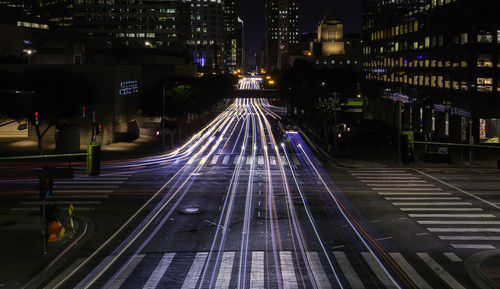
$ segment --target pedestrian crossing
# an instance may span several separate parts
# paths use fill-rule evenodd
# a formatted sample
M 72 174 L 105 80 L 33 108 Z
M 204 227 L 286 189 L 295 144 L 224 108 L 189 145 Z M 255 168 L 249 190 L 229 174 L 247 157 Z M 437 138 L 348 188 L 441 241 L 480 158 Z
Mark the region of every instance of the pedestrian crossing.
M 166 253 L 142 253 L 129 258 L 125 267 L 118 273 L 114 279 L 104 280 L 112 289 L 129 288 L 142 288 L 146 289 L 161 288 L 173 288 L 192 289 L 202 287 L 200 283 L 212 281 L 203 278 L 205 269 L 214 267 L 208 264 L 209 256 L 208 252 L 168 252 Z M 339 286 L 331 271 L 330 266 L 323 266 L 324 252 L 306 251 L 306 256 L 310 269 L 299 268 L 298 262 L 294 261 L 294 251 L 278 251 L 279 270 L 264 266 L 272 266 L 265 258 L 272 258 L 274 252 L 254 251 L 249 254 L 248 273 L 249 278 L 244 282 L 246 287 L 253 289 L 264 288 L 277 288 L 276 272 L 280 272 L 280 281 L 283 288 L 293 289 L 303 288 L 304 277 L 309 270 L 313 279 L 307 282 L 314 282 L 315 288 L 324 289 L 338 288 Z M 425 289 L 430 288 L 445 288 L 441 282 L 452 288 L 465 288 L 463 284 L 444 268 L 452 268 L 456 262 L 463 262 L 460 258 L 453 253 L 447 252 L 440 256 L 433 255 L 426 252 L 405 253 L 397 252 L 388 252 L 391 258 L 417 287 Z M 352 252 L 338 251 L 331 251 L 331 255 L 336 267 L 336 273 L 344 288 L 399 288 L 386 272 L 376 258 L 369 252 L 359 252 L 360 258 L 352 258 Z M 222 254 L 213 282 L 214 288 L 222 289 L 235 288 L 241 283 L 237 259 L 240 254 L 234 251 L 227 251 Z M 66 275 L 85 260 L 77 259 L 74 263 L 68 266 L 66 271 L 62 272 L 61 276 Z M 87 284 L 85 279 L 75 287 L 82 288 Z M 352 262 L 367 262 L 362 266 Z M 436 287 L 437 283 L 441 285 Z
M 195 164 L 199 164 L 222 165 L 227 166 L 232 165 L 236 165 L 239 163 L 245 166 L 249 166 L 252 164 L 255 166 L 265 166 L 265 155 L 245 155 L 241 156 L 236 154 L 216 154 L 211 156 L 206 155 L 202 157 L 198 156 L 190 158 L 187 163 L 188 165 Z M 303 165 L 296 156 L 291 156 L 290 161 L 291 165 L 298 167 Z M 270 155 L 268 159 L 270 166 L 278 166 L 279 163 L 275 155 Z M 280 156 L 281 162 L 284 166 L 288 166 L 288 159 L 284 156 Z
M 475 206 L 467 196 L 451 189 L 441 188 L 428 181 L 424 175 L 404 170 L 356 170 L 348 172 L 359 180 L 371 190 L 413 219 L 419 224 L 424 226 L 428 232 L 436 234 L 438 238 L 444 241 L 449 241 L 450 248 L 475 250 L 496 249 L 495 243 L 491 242 L 500 240 L 500 230 L 498 226 L 500 222 L 494 214 L 484 212 L 483 208 Z
M 56 206 L 60 209 L 67 209 L 71 203 L 75 208 L 75 212 L 82 211 L 93 211 L 112 193 L 118 189 L 120 185 L 127 181 L 133 175 L 129 174 L 112 175 L 97 177 L 91 177 L 84 175 L 76 175 L 74 179 L 58 179 L 54 180 L 52 195 L 45 198 L 45 206 Z M 36 213 L 40 212 L 40 206 L 43 204 L 38 195 L 31 195 L 25 200 L 19 202 L 16 206 L 9 209 L 9 213 L 19 214 L 28 213 Z

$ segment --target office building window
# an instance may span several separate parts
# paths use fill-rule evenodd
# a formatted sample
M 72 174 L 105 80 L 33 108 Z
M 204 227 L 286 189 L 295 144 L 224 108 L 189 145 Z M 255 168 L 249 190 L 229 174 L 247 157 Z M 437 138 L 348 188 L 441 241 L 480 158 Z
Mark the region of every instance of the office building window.
M 477 60 L 477 67 L 493 67 L 492 56 L 493 55 L 487 54 L 479 54 Z
M 492 37 L 491 33 L 487 32 L 480 32 L 482 33 L 478 33 L 477 38 L 478 43 L 492 43 Z

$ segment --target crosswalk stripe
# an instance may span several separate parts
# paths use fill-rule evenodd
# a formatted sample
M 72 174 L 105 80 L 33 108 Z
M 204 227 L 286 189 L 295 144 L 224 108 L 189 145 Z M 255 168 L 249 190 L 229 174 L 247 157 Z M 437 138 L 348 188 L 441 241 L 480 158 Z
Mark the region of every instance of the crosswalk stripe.
M 264 157 L 261 155 L 259 155 L 258 158 L 258 165 L 263 165 L 264 163 Z
M 500 236 L 438 236 L 439 239 L 444 240 L 449 240 L 468 241 L 500 241 Z
M 264 285 L 264 252 L 260 251 L 254 251 L 252 253 L 251 268 L 250 289 L 261 289 L 265 288 Z
M 383 199 L 390 201 L 428 201 L 439 200 L 443 201 L 446 200 L 450 201 L 451 200 L 461 200 L 461 198 L 459 197 L 386 197 Z
M 276 160 L 275 156 L 270 156 L 270 161 L 271 165 L 276 165 Z
M 281 269 L 283 284 L 283 288 L 286 289 L 298 289 L 298 286 L 297 281 L 295 276 L 295 272 L 293 264 L 294 264 L 292 257 L 292 255 L 290 251 L 280 251 L 280 261 Z
M 428 289 L 426 288 L 432 289 L 432 288 L 415 270 L 403 256 L 399 253 L 390 253 L 390 255 L 398 264 L 405 272 L 410 278 L 417 286 L 419 288 L 424 289 Z
M 219 155 L 215 155 L 212 160 L 211 163 L 213 165 L 217 164 L 218 158 L 219 160 Z
M 340 251 L 334 251 L 333 253 L 345 277 L 349 283 L 351 288 L 355 288 L 364 289 L 365 287 L 360 279 L 352 267 L 344 252 Z
M 119 289 L 134 270 L 140 262 L 141 262 L 145 255 L 144 254 L 141 254 L 134 256 L 131 261 L 125 268 L 116 278 L 110 285 L 108 288 L 113 289 Z
M 409 192 L 404 193 L 394 192 L 378 192 L 376 193 L 382 196 L 392 196 L 390 195 L 399 196 L 439 196 L 452 195 L 452 193 L 446 192 L 413 192 L 407 193 Z
M 387 288 L 398 288 L 391 280 L 381 266 L 376 260 L 374 256 L 371 253 L 367 252 L 362 252 L 361 254 L 377 277 Z
M 109 197 L 109 195 L 51 195 L 47 197 L 46 196 L 46 200 L 57 199 L 105 199 Z M 37 196 L 29 196 L 29 199 L 38 199 L 41 197 Z
M 246 160 L 246 164 L 249 165 L 253 162 L 253 156 L 248 156 Z
M 469 232 L 473 233 L 484 232 L 498 233 L 500 232 L 500 228 L 426 228 L 431 232 Z
M 442 191 L 442 189 L 440 188 L 417 188 L 411 188 L 413 187 L 403 188 L 385 187 L 377 187 L 375 188 L 373 187 L 370 189 L 374 190 L 378 190 L 383 192 L 386 191 L 426 191 Z
M 225 165 L 227 165 L 229 161 L 230 157 L 230 155 L 226 155 L 223 160 L 222 164 Z
M 472 205 L 472 203 L 464 202 L 393 202 L 392 204 L 396 206 L 414 206 L 418 205 L 427 206 L 461 206 Z
M 313 251 L 310 251 L 306 252 L 307 256 L 314 278 L 316 282 L 317 288 L 321 289 L 325 289 L 332 288 L 323 268 L 318 253 Z
M 196 286 L 198 282 L 199 277 L 205 263 L 208 253 L 206 252 L 201 252 L 196 254 L 196 256 L 193 263 L 192 264 L 184 283 L 181 289 L 194 289 Z
M 221 265 L 216 283 L 215 288 L 218 289 L 225 289 L 229 288 L 229 286 L 231 278 L 232 269 L 235 255 L 235 252 L 224 252 Z
M 457 221 L 444 221 L 425 220 L 421 221 L 416 221 L 420 224 L 427 225 L 500 225 L 500 221 L 467 221 L 463 220 Z
M 243 164 L 244 160 L 244 156 L 236 156 L 234 159 L 233 164 L 235 165 L 237 164 L 239 159 L 241 158 L 241 161 Z
M 75 270 L 78 266 L 84 262 L 86 258 L 78 258 L 68 267 L 60 274 L 56 277 L 42 289 L 51 289 L 55 288 L 57 284 L 58 284 L 67 276 Z
M 417 256 L 428 265 L 428 267 L 434 271 L 449 287 L 456 289 L 466 289 L 456 280 L 440 265 L 429 255 L 426 253 L 417 253 Z
M 409 183 L 407 182 L 414 183 L 427 183 L 427 181 L 423 180 L 414 180 L 410 181 L 405 179 L 406 180 L 380 180 L 376 179 L 378 180 L 361 180 L 361 182 L 367 183 L 396 183 Z M 369 185 L 371 184 L 367 184 Z
M 472 249 L 489 250 L 495 249 L 497 248 L 489 244 L 450 244 L 453 248 L 458 249 Z
M 71 204 L 78 205 L 96 205 L 102 203 L 102 201 L 45 201 L 46 206 L 47 205 L 67 205 Z M 20 202 L 19 205 L 23 206 L 38 205 L 42 205 L 42 201 L 26 201 L 24 202 Z
M 452 252 L 444 252 L 443 255 L 447 257 L 450 261 L 455 262 L 459 262 L 464 261 L 454 253 Z
M 171 263 L 171 262 L 175 255 L 175 253 L 165 253 L 153 272 L 143 287 L 143 289 L 155 289 L 166 271 Z
M 428 184 L 424 183 L 420 184 L 414 183 L 407 184 L 391 183 L 368 183 L 365 185 L 374 187 L 378 186 L 395 187 L 434 187 L 434 185 L 432 184 Z
M 283 166 L 287 166 L 288 164 L 286 157 L 287 156 L 281 156 L 281 160 L 283 164 Z
M 435 207 L 431 208 L 400 208 L 401 211 L 483 211 L 483 209 L 479 208 L 448 208 L 438 207 Z
M 292 156 L 292 160 L 293 162 L 296 166 L 300 166 L 301 164 L 299 160 L 296 156 Z
M 409 214 L 410 217 L 421 218 L 495 218 L 495 215 L 489 214 Z

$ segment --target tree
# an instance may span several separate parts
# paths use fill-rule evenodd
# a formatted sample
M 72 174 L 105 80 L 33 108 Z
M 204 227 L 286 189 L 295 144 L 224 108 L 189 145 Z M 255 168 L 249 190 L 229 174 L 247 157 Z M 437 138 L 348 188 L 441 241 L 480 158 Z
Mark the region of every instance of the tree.
M 0 115 L 17 120 L 23 120 L 28 119 L 34 126 L 38 142 L 38 149 L 39 153 L 43 153 L 42 142 L 43 138 L 51 127 L 60 123 L 65 120 L 70 120 L 78 117 L 81 113 L 82 108 L 91 105 L 90 83 L 83 77 L 67 71 L 52 69 L 41 69 L 28 71 L 18 74 L 6 72 L 1 73 L 8 76 L 11 82 L 4 81 L 0 82 L 0 95 L 3 104 L 0 108 Z

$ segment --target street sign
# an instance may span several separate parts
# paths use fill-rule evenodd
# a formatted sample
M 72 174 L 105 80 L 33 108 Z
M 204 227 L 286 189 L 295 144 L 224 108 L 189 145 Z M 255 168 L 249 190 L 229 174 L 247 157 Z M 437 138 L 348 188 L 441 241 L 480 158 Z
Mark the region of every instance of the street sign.
M 72 204 L 70 204 L 68 211 L 68 212 L 71 217 L 73 210 L 74 212 L 74 205 Z

